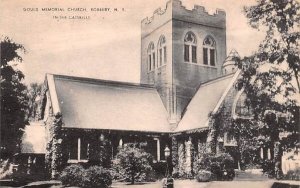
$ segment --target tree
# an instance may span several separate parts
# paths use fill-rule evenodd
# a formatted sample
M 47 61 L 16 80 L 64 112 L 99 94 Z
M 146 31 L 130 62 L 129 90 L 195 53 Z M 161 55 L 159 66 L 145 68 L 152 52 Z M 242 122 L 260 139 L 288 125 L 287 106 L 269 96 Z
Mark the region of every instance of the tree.
M 140 178 L 145 179 L 148 174 L 152 171 L 151 163 L 152 159 L 151 155 L 147 153 L 143 150 L 137 147 L 133 144 L 127 144 L 127 145 L 120 149 L 117 155 L 116 154 L 116 158 L 113 162 L 113 168 L 117 171 L 120 178 L 131 181 L 131 184 L 134 184 L 136 180 Z
M 24 78 L 23 73 L 17 69 L 17 65 L 22 62 L 22 57 L 18 54 L 21 52 L 26 52 L 23 46 L 14 42 L 6 36 L 1 40 L 1 74 L 0 78 L 1 88 L 1 130 L 1 145 L 1 157 L 10 156 L 16 152 L 20 143 L 21 133 L 22 135 L 22 129 L 25 125 L 25 116 L 27 105 L 26 86 L 21 82 Z
M 37 114 L 41 113 L 40 110 L 42 104 L 40 103 L 43 103 L 43 96 L 42 98 L 43 92 L 42 94 L 43 85 L 38 83 L 31 83 L 27 91 L 28 101 L 28 110 L 27 115 L 28 119 L 33 120 L 40 120 L 38 119 L 43 117 L 38 117 L 39 115 Z
M 256 5 L 244 8 L 244 12 L 251 26 L 258 29 L 263 26 L 266 31 L 265 39 L 261 43 L 257 52 L 251 56 L 241 59 L 237 59 L 239 67 L 243 70 L 242 75 L 238 82 L 239 89 L 243 88 L 250 102 L 254 113 L 254 117 L 249 124 L 256 125 L 251 128 L 256 129 L 259 134 L 255 134 L 253 138 L 261 145 L 274 145 L 274 151 L 275 173 L 279 179 L 281 172 L 280 164 L 282 153 L 282 149 L 286 150 L 297 146 L 299 135 L 299 128 L 300 86 L 299 73 L 300 69 L 299 54 L 299 42 L 300 34 L 299 30 L 300 22 L 300 4 L 295 0 L 258 0 Z

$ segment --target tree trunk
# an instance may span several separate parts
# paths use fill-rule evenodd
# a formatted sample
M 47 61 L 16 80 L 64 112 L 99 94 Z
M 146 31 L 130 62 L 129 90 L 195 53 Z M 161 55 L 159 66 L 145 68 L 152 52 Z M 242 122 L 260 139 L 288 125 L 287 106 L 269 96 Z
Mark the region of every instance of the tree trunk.
M 135 176 L 133 172 L 131 175 L 131 184 L 133 185 L 135 182 Z

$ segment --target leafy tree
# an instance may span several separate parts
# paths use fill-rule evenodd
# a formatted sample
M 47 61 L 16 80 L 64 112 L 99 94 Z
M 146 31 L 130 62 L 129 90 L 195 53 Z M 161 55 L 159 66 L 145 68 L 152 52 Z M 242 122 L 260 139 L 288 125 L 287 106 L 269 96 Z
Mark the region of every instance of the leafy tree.
M 274 145 L 274 151 L 275 173 L 279 179 L 281 172 L 280 164 L 282 153 L 282 149 L 287 149 L 296 147 L 299 136 L 299 123 L 300 92 L 299 75 L 300 68 L 299 57 L 299 40 L 300 34 L 299 30 L 300 22 L 300 4 L 295 0 L 258 0 L 256 5 L 244 8 L 245 14 L 248 19 L 251 26 L 258 29 L 262 27 L 266 30 L 266 34 L 265 38 L 261 43 L 257 52 L 251 56 L 243 59 L 237 59 L 239 67 L 242 69 L 242 76 L 238 83 L 239 89 L 243 88 L 248 98 L 251 102 L 255 118 L 247 123 L 255 126 L 249 127 L 243 125 L 236 128 L 257 130 L 253 137 L 258 146 Z
M 116 172 L 118 172 L 118 176 L 128 181 L 131 181 L 131 184 L 134 184 L 136 180 L 141 179 L 145 179 L 148 174 L 152 171 L 151 163 L 152 159 L 151 155 L 147 153 L 133 144 L 127 144 L 127 145 L 120 149 L 117 155 L 116 154 L 116 158 L 113 162 L 113 167 Z
M 41 101 L 42 99 L 42 86 L 44 85 L 37 83 L 31 83 L 29 87 L 27 92 L 28 100 L 28 110 L 27 115 L 28 119 L 33 120 L 37 120 L 41 117 L 37 117 L 37 114 L 40 113 L 39 110 L 40 106 L 43 101 Z
M 5 154 L 9 156 L 16 152 L 18 148 L 22 131 L 21 130 L 25 125 L 25 116 L 27 105 L 26 86 L 21 82 L 24 77 L 23 73 L 17 69 L 17 65 L 22 62 L 22 57 L 18 54 L 21 52 L 26 52 L 23 46 L 14 42 L 10 39 L 8 37 L 4 37 L 1 41 L 1 47 L 0 45 L 1 53 L 1 74 L 0 78 L 1 88 L 1 147 L 1 157 L 5 157 Z

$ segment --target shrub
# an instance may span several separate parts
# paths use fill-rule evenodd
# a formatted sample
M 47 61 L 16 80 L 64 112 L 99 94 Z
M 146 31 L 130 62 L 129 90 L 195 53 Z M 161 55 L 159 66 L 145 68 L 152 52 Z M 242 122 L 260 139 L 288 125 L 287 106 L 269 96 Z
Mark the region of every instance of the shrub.
M 163 179 L 165 176 L 166 175 L 167 163 L 165 162 L 160 161 L 160 162 L 153 163 L 152 166 L 153 170 L 155 173 L 156 179 Z
M 208 182 L 211 178 L 212 175 L 210 171 L 202 170 L 201 170 L 197 173 L 196 178 L 198 182 Z
M 216 155 L 209 153 L 205 154 L 203 154 L 203 156 L 197 161 L 200 161 L 196 164 L 196 168 L 199 173 L 202 169 L 203 170 L 211 172 L 211 179 L 214 180 L 231 180 L 233 179 L 235 174 L 234 171 L 234 163 L 233 159 L 229 154 L 225 153 L 218 154 Z
M 88 169 L 84 171 L 83 177 L 82 186 L 87 188 L 91 188 L 98 187 L 105 188 L 109 187 L 112 183 L 112 177 L 109 171 L 102 167 L 98 166 L 92 166 Z
M 63 185 L 70 186 L 75 186 L 88 188 L 99 187 L 104 188 L 109 187 L 112 183 L 112 177 L 110 171 L 102 167 L 98 166 L 92 166 L 88 169 L 84 169 L 81 165 L 70 165 L 63 170 L 60 176 L 60 180 L 61 180 Z
M 60 180 L 61 180 L 63 185 L 74 186 L 81 186 L 81 184 L 83 180 L 84 171 L 85 171 L 83 167 L 79 165 L 70 165 L 65 168 L 60 175 Z
M 289 170 L 285 176 L 284 179 L 293 180 L 298 180 L 299 182 L 300 178 L 300 168 L 299 167 L 294 170 Z
M 270 178 L 271 176 L 271 178 L 275 176 L 275 168 L 274 170 L 275 162 L 272 160 L 262 160 L 262 164 L 261 164 L 263 171 L 263 173 L 267 174 Z
M 130 181 L 132 185 L 136 181 L 150 181 L 146 178 L 150 177 L 152 169 L 151 165 L 152 161 L 152 159 L 151 155 L 147 153 L 143 150 L 137 147 L 133 144 L 129 144 L 120 149 L 116 156 L 116 158 L 113 162 L 113 167 L 115 172 L 115 176 L 126 181 Z

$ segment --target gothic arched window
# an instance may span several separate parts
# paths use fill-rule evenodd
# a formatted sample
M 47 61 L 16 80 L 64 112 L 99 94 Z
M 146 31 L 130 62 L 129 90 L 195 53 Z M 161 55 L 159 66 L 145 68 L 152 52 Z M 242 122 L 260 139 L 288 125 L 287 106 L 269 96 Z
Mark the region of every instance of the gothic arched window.
M 253 111 L 250 105 L 250 103 L 247 97 L 246 93 L 242 93 L 239 97 L 239 99 L 238 99 L 236 104 L 235 113 L 240 117 L 251 117 L 253 115 Z
M 148 47 L 147 53 L 148 57 L 147 56 L 148 60 L 148 71 L 150 71 L 154 70 L 155 66 L 155 53 L 154 44 L 155 43 L 151 42 Z
M 193 63 L 197 63 L 197 44 L 196 37 L 193 32 L 189 32 L 185 35 L 184 42 L 184 61 L 187 62 Z
M 216 56 L 215 43 L 214 39 L 210 36 L 208 36 L 204 39 L 203 44 L 203 64 L 208 65 L 215 66 Z
M 166 44 L 166 40 L 164 36 L 161 36 L 158 43 L 158 61 L 160 62 L 156 63 L 160 65 L 158 66 L 163 66 L 161 65 L 166 64 L 167 59 Z

